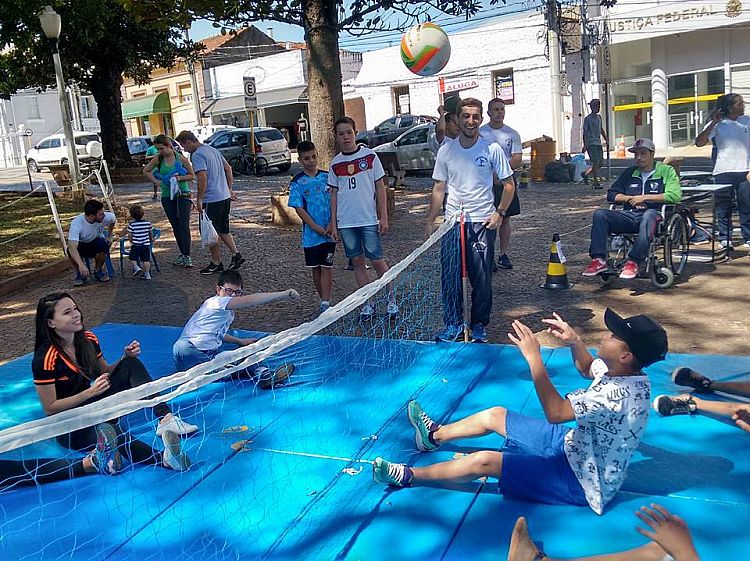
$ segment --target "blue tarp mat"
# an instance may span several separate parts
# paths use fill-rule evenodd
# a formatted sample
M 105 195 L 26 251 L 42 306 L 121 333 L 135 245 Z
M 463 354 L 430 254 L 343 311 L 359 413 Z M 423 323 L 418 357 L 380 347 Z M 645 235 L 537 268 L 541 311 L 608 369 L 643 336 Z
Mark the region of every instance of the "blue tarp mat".
M 156 467 L 130 467 L 115 477 L 94 476 L 0 493 L 0 559 L 371 559 L 505 559 L 512 524 L 519 515 L 527 516 L 531 530 L 553 557 L 569 557 L 634 547 L 646 541 L 632 529 L 638 521 L 632 514 L 641 505 L 659 501 L 689 522 L 704 560 L 745 557 L 748 544 L 746 525 L 750 512 L 750 436 L 731 425 L 703 417 L 662 418 L 654 414 L 621 492 L 602 517 L 585 508 L 538 505 L 503 499 L 494 480 L 448 489 L 426 487 L 393 491 L 372 482 L 368 461 L 378 456 L 419 465 L 450 459 L 454 453 L 503 446 L 498 435 L 452 443 L 431 454 L 417 453 L 405 412 L 406 402 L 416 397 L 438 422 L 454 420 L 496 404 L 533 416 L 543 415 L 523 358 L 513 346 L 442 344 L 321 336 L 301 342 L 268 362 L 295 362 L 296 370 L 289 386 L 266 393 L 248 383 L 228 382 L 209 385 L 172 403 L 179 415 L 200 426 L 200 432 L 187 440 L 186 449 L 195 464 L 187 473 L 175 473 Z M 122 347 L 136 338 L 142 343 L 144 363 L 155 377 L 171 374 L 171 347 L 180 330 L 172 327 L 106 324 L 96 329 L 106 356 L 114 358 Z M 0 367 L 0 429 L 42 416 L 31 381 L 29 354 Z M 709 374 L 737 378 L 750 370 L 750 357 L 670 355 L 666 361 L 649 369 L 654 394 L 677 392 L 668 375 L 676 364 L 688 364 Z M 547 367 L 561 393 L 588 384 L 573 368 L 568 349 L 543 349 Z M 141 438 L 159 448 L 150 413 L 137 412 L 125 421 Z M 62 457 L 67 451 L 46 441 L 23 450 L 24 457 Z M 220 433 L 225 426 L 248 425 L 247 434 L 229 438 Z M 245 451 L 235 453 L 229 445 L 243 437 L 252 440 Z

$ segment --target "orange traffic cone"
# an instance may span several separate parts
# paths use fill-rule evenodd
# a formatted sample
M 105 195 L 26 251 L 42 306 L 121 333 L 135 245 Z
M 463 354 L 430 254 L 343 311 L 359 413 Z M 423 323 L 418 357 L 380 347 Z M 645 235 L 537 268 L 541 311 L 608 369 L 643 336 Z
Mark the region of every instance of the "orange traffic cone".
M 616 148 L 615 155 L 616 158 L 625 158 L 626 156 L 625 146 L 624 139 L 624 135 L 621 135 L 618 144 Z
M 545 282 L 541 285 L 542 288 L 556 290 L 567 289 L 572 286 L 568 279 L 565 264 L 564 266 L 565 258 L 561 251 L 559 234 L 555 233 L 552 242 L 550 249 L 550 254 Z

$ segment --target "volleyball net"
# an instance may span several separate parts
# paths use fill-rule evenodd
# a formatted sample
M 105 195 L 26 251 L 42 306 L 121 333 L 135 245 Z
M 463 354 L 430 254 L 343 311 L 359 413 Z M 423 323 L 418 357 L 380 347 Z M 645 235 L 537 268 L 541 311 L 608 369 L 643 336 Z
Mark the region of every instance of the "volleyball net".
M 461 276 L 461 254 L 457 220 L 445 220 L 432 236 L 378 280 L 366 285 L 308 323 L 259 339 L 256 343 L 220 354 L 211 361 L 182 372 L 167 375 L 100 401 L 0 430 L 0 556 L 4 559 L 164 559 L 178 554 L 182 559 L 230 559 L 272 557 L 288 526 L 300 517 L 313 495 L 295 495 L 297 503 L 285 497 L 293 476 L 309 467 L 312 458 L 332 458 L 340 463 L 329 470 L 334 480 L 344 469 L 359 473 L 368 456 L 368 448 L 396 400 L 406 399 L 405 375 L 420 368 L 427 380 L 439 355 L 420 342 L 433 341 L 445 322 L 441 291 L 446 275 Z M 199 427 L 193 435 L 171 443 L 155 433 L 159 422 L 153 408 L 165 403 L 182 419 Z M 273 369 L 294 364 L 294 372 L 284 384 L 264 392 L 254 380 L 233 380 L 233 375 L 259 363 Z M 183 472 L 163 467 L 165 449 L 171 447 L 169 454 L 184 453 L 189 459 Z M 360 313 L 366 304 L 375 311 L 369 318 Z M 178 333 L 162 344 L 170 348 Z M 263 451 L 263 455 L 245 454 L 249 450 Z M 115 427 L 114 435 L 100 427 Z M 27 383 L 22 391 L 33 391 Z

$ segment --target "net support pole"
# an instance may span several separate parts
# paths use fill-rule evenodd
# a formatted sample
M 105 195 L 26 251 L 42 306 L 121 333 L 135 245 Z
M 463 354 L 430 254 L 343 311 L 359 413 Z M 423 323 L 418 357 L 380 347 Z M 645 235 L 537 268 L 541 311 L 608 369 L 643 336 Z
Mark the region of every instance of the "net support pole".
M 102 176 L 99 170 L 94 170 L 93 174 L 94 173 L 100 186 L 101 191 L 110 212 L 114 214 L 115 213 L 112 202 L 110 196 L 110 192 L 107 187 L 104 183 Z
M 101 160 L 101 167 L 103 167 L 106 176 L 109 189 L 110 196 L 112 201 L 112 204 L 116 204 L 115 194 L 114 187 L 111 177 L 110 172 L 107 161 L 102 157 Z
M 462 272 L 462 287 L 463 309 L 463 322 L 464 342 L 468 343 L 470 338 L 470 316 L 468 290 L 469 284 L 466 251 L 466 245 L 465 222 L 464 214 L 462 211 L 460 218 L 460 241 Z
M 64 255 L 67 257 L 68 253 L 67 248 L 67 244 L 61 222 L 52 191 L 49 182 L 45 181 L 44 184 L 50 206 L 56 226 L 57 231 L 63 250 Z

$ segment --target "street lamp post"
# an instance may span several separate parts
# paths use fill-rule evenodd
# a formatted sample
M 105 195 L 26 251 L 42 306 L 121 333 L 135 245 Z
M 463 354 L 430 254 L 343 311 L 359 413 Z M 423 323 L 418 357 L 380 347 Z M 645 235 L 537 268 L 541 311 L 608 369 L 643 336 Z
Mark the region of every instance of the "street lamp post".
M 69 105 L 68 105 L 61 61 L 59 54 L 58 43 L 61 31 L 61 16 L 55 12 L 51 6 L 46 6 L 39 16 L 42 29 L 45 35 L 49 40 L 53 58 L 60 106 L 62 115 L 63 129 L 67 149 L 68 163 L 72 185 L 73 196 L 75 197 L 78 190 L 84 189 L 81 182 L 81 176 L 72 126 Z

